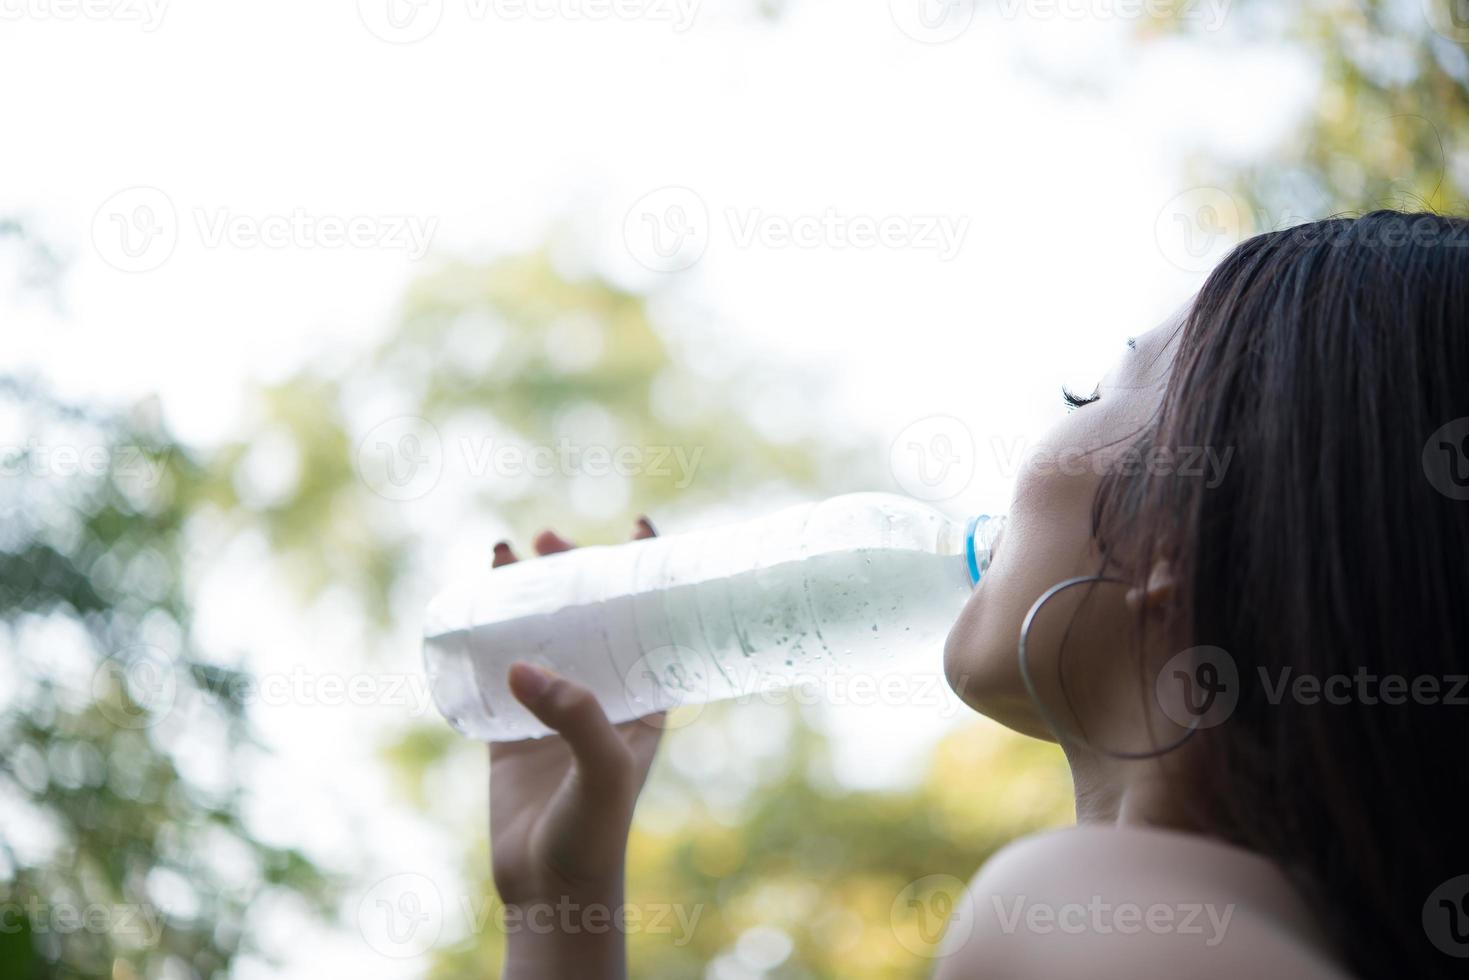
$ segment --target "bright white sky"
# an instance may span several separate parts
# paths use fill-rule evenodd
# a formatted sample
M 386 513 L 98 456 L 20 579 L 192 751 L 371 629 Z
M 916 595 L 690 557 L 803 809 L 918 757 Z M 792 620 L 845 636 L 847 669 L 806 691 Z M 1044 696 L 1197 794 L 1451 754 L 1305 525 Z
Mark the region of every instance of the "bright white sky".
M 1131 336 L 1160 321 L 1196 288 L 1209 257 L 1190 254 L 1180 234 L 1209 230 L 1221 195 L 1194 189 L 1184 165 L 1191 153 L 1236 163 L 1265 155 L 1309 100 L 1312 68 L 1285 52 L 1237 47 L 1228 20 L 1207 53 L 1177 42 L 1124 46 L 1129 27 L 1103 0 L 1060 7 L 1094 16 L 1041 16 L 1018 0 L 983 5 L 967 29 L 943 45 L 920 43 L 898 29 L 908 3 L 802 0 L 774 27 L 729 4 L 703 4 L 681 33 L 665 20 L 574 19 L 575 0 L 539 4 L 563 14 L 541 20 L 496 16 L 470 0 L 428 0 L 420 19 L 442 12 L 437 30 L 413 44 L 385 44 L 366 24 L 382 25 L 386 1 L 114 4 L 119 14 L 162 10 L 153 31 L 132 20 L 61 17 L 66 0 L 0 0 L 0 83 L 9 94 L 0 167 L 0 213 L 24 216 L 69 258 L 62 315 L 5 290 L 0 371 L 33 367 L 76 396 L 127 399 L 155 392 L 182 436 L 205 443 L 238 423 L 243 385 L 369 343 L 391 319 L 399 291 L 425 265 L 398 248 L 210 244 L 215 219 L 406 217 L 432 232 L 429 256 L 532 248 L 559 226 L 593 241 L 603 270 L 630 285 L 658 284 L 623 236 L 630 207 L 660 187 L 687 187 L 707 213 L 703 256 L 676 283 L 738 342 L 777 358 L 830 367 L 839 412 L 885 446 L 910 424 L 934 415 L 958 416 L 981 445 L 974 480 L 942 505 L 956 513 L 1004 507 L 1007 479 L 985 444 L 1030 438 L 1059 412 L 1058 382 L 1092 383 Z M 363 884 L 406 867 L 449 876 L 456 850 L 396 803 L 370 751 L 394 713 L 261 706 L 256 716 L 278 751 L 256 819 L 338 861 L 358 860 L 346 838 L 377 850 Z M 201 588 L 204 631 L 254 653 L 262 670 L 354 661 L 355 625 L 327 611 L 304 621 L 259 614 L 283 601 L 243 544 Z M 830 212 L 843 219 L 934 216 L 968 225 L 952 257 L 922 248 L 801 248 L 740 241 L 752 214 L 779 223 Z M 894 709 L 882 725 L 866 710 L 831 713 L 844 777 L 857 786 L 899 781 L 949 721 Z M 304 937 L 276 920 L 267 939 L 287 956 L 290 975 L 415 976 L 421 963 L 379 957 L 358 934 Z M 178 218 L 175 248 L 155 269 L 121 272 L 109 200 L 132 187 L 154 188 L 123 203 L 163 203 Z M 445 803 L 479 813 L 480 785 L 444 787 Z M 417 671 L 411 629 L 405 628 L 403 671 Z M 466 553 L 447 557 L 450 567 L 482 560 Z

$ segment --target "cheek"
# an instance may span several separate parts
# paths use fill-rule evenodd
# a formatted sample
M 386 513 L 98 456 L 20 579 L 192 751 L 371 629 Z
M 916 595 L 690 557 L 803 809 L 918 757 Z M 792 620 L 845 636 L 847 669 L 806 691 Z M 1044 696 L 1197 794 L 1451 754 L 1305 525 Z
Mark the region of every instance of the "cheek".
M 1057 581 L 1096 570 L 1091 532 L 1091 510 L 1099 480 L 1087 459 L 1067 461 L 1055 451 L 1038 446 L 1017 482 L 1006 529 L 997 547 L 994 561 L 951 630 L 945 649 L 945 668 L 950 684 L 972 706 L 1018 728 L 1016 719 L 1005 717 L 1006 705 L 1027 701 L 1016 662 L 1016 645 L 1025 616 L 1038 597 Z

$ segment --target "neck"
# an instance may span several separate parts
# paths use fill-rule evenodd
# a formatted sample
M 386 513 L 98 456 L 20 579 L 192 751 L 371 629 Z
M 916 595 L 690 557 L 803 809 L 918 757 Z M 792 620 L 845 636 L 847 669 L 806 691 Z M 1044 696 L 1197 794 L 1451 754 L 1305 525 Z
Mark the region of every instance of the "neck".
M 1162 764 L 1158 759 L 1135 760 L 1119 759 L 1072 746 L 1063 746 L 1071 769 L 1078 823 L 1153 826 L 1184 830 L 1191 828 L 1168 789 Z

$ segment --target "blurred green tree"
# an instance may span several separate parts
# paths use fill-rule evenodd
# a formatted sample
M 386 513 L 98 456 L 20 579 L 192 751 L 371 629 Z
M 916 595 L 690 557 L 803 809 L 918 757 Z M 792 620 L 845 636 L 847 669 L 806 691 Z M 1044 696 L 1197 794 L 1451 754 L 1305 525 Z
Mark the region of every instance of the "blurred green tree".
M 237 689 L 237 673 L 204 655 L 194 644 L 186 578 L 187 522 L 208 482 L 195 456 L 170 438 L 146 403 L 130 414 L 107 414 L 63 404 L 35 385 L 0 377 L 0 415 L 6 432 L 24 435 L 0 448 L 0 620 L 7 675 L 0 704 L 0 978 L 152 976 L 166 969 L 189 976 L 224 976 L 242 951 L 262 954 L 245 930 L 250 904 L 270 893 L 292 895 L 324 911 L 330 883 L 299 852 L 257 840 L 242 815 L 240 774 L 256 752 L 247 718 L 230 694 Z M 214 752 L 206 773 L 187 758 L 185 740 Z
M 1266 0 L 1232 0 L 1224 24 L 1229 34 L 1209 34 L 1195 4 L 1169 4 L 1169 14 L 1147 24 L 1139 34 L 1140 44 L 1164 34 L 1181 33 L 1200 43 L 1223 42 L 1286 46 L 1306 56 L 1320 80 L 1307 118 L 1266 159 L 1237 171 L 1205 159 L 1194 162 L 1200 181 L 1236 189 L 1245 205 L 1244 236 L 1338 213 L 1356 213 L 1384 207 L 1463 212 L 1469 178 L 1469 9 L 1461 0 L 1311 0 L 1286 6 Z

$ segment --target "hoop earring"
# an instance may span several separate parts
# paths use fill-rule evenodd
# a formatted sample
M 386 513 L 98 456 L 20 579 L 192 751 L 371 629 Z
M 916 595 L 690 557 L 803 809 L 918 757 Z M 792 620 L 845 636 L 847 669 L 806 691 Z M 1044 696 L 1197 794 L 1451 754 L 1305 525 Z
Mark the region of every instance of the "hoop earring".
M 1028 694 L 1042 721 L 1062 740 L 1068 738 L 1069 733 L 1045 705 L 1038 691 L 1031 673 L 1028 648 L 1029 634 L 1042 607 L 1059 593 L 1075 586 L 1090 583 L 1108 583 L 1126 585 L 1126 580 L 1098 575 L 1073 577 L 1059 582 L 1044 591 L 1029 610 L 1022 624 L 1017 649 L 1019 670 Z M 1176 750 L 1188 741 L 1200 726 L 1195 722 L 1174 742 L 1155 750 L 1144 752 L 1128 752 L 1090 745 L 1083 737 L 1076 740 L 1084 747 L 1111 757 L 1124 760 L 1145 760 L 1159 757 Z

